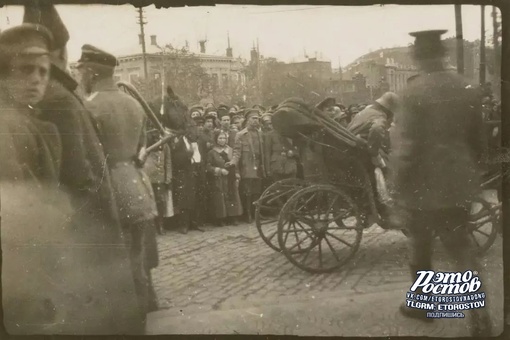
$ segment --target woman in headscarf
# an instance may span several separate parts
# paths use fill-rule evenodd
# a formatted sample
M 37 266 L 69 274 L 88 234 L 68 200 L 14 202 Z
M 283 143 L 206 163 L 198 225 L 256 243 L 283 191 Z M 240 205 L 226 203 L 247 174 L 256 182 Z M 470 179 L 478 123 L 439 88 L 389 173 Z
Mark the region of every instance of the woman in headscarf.
M 207 171 L 209 178 L 211 207 L 217 225 L 232 224 L 236 224 L 236 217 L 242 215 L 242 208 L 239 193 L 239 182 L 240 176 L 237 167 L 234 165 L 227 166 L 226 164 L 232 161 L 233 149 L 227 145 L 228 139 L 228 134 L 221 130 L 217 130 L 214 135 L 214 147 L 209 152 L 207 156 Z

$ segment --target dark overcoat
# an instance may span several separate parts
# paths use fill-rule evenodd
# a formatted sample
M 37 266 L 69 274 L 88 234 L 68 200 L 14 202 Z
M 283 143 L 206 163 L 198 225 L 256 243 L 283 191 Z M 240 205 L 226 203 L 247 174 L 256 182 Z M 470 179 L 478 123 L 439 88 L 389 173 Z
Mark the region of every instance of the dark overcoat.
M 194 175 L 192 160 L 193 153 L 191 145 L 185 136 L 181 136 L 172 142 L 172 148 L 171 153 L 173 169 L 173 177 L 172 184 L 174 208 L 175 214 L 177 214 L 194 209 L 196 204 L 196 178 Z
M 269 175 L 284 176 L 291 177 L 295 176 L 297 171 L 296 158 L 294 157 L 298 155 L 298 149 L 293 146 L 290 140 L 280 135 L 274 129 L 264 135 L 265 157 L 265 167 Z M 289 151 L 292 151 L 295 156 L 289 157 Z
M 42 112 L 40 118 L 54 124 L 57 128 L 62 140 L 62 161 L 59 182 L 71 195 L 75 204 L 94 218 L 98 224 L 103 224 L 112 230 L 112 237 L 118 237 L 120 232 L 119 217 L 110 177 L 104 155 L 91 114 L 86 109 L 81 100 L 74 92 L 77 86 L 76 82 L 67 74 L 56 67 L 52 67 L 52 76 L 44 98 L 38 105 Z
M 210 203 L 212 210 L 212 212 L 216 218 L 223 218 L 233 216 L 238 216 L 242 215 L 242 207 L 239 192 L 239 174 L 236 167 L 225 168 L 225 161 L 221 155 L 222 150 L 215 146 L 207 155 L 207 170 L 209 187 Z M 232 148 L 228 147 L 225 150 L 228 160 L 231 161 L 233 152 Z M 230 172 L 227 176 L 220 173 L 221 169 L 225 169 Z
M 260 149 L 256 151 L 256 141 L 252 140 L 252 134 L 245 128 L 237 133 L 235 144 L 233 150 L 233 158 L 232 162 L 239 168 L 240 175 L 242 179 L 259 178 L 264 178 L 266 175 L 264 165 L 264 143 L 262 133 L 257 130 L 256 133 L 259 143 Z
M 62 151 L 59 130 L 54 124 L 40 120 L 37 110 L 17 110 L 1 101 L 0 106 L 0 174 L 2 190 L 2 284 L 4 319 L 7 330 L 13 334 L 106 334 L 113 329 L 130 334 L 141 332 L 143 324 L 140 320 L 128 255 L 119 231 L 112 233 L 116 226 L 97 219 L 91 204 L 86 200 L 79 200 L 78 188 L 63 185 L 59 171 Z M 93 198 L 92 191 L 88 193 L 88 200 Z M 60 113 L 72 115 L 70 111 Z
M 377 156 L 381 148 L 386 152 L 388 152 L 387 148 L 389 144 L 389 137 L 388 130 L 390 126 L 390 123 L 388 115 L 380 104 L 376 103 L 368 106 L 352 118 L 352 120 L 347 127 L 353 134 L 357 135 L 367 141 L 368 145 L 368 150 L 372 156 Z
M 465 205 L 479 190 L 480 166 L 485 146 L 482 117 L 480 107 L 480 98 L 477 92 L 469 88 L 462 77 L 452 72 L 440 71 L 421 74 L 411 81 L 402 95 L 403 110 L 396 118 L 395 128 L 391 135 L 392 152 L 389 165 L 392 185 L 395 191 L 397 204 L 410 209 L 433 210 Z

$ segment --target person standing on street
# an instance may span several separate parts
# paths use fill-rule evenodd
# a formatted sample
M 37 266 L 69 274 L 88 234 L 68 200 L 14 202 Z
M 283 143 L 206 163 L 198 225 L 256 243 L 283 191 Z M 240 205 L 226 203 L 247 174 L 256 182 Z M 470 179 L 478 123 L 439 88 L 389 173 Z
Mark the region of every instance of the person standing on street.
M 116 85 L 113 78 L 114 70 L 118 62 L 114 56 L 91 45 L 85 44 L 82 48 L 82 54 L 77 66 L 85 92 L 89 94 L 85 104 L 92 114 L 97 124 L 99 131 L 99 137 L 104 149 L 119 210 L 121 222 L 130 250 L 131 263 L 142 316 L 154 308 L 155 298 L 150 279 L 150 268 L 157 266 L 157 254 L 156 243 L 146 241 L 146 235 L 156 236 L 154 231 L 157 212 L 154 195 L 151 186 L 150 180 L 141 168 L 141 163 L 146 161 L 142 151 L 146 148 L 145 114 L 142 107 L 134 98 L 123 92 Z M 152 244 L 151 250 L 146 248 L 146 243 Z
M 262 187 L 262 180 L 266 177 L 264 165 L 264 146 L 262 134 L 259 129 L 259 111 L 256 109 L 249 109 L 246 114 L 246 128 L 237 133 L 234 147 L 232 161 L 224 165 L 228 167 L 232 164 L 239 167 L 240 174 L 241 178 L 240 185 L 244 203 L 243 209 L 246 213 L 248 223 L 252 222 L 254 210 L 253 203 L 257 200 L 261 193 Z
M 468 83 L 461 76 L 446 70 L 443 64 L 446 51 L 440 37 L 446 30 L 435 30 L 410 33 L 416 39 L 412 51 L 420 70 L 419 74 L 409 82 L 402 95 L 402 112 L 398 114 L 394 131 L 391 135 L 392 152 L 390 156 L 389 167 L 396 209 L 393 215 L 393 224 L 403 226 L 409 230 L 410 269 L 412 281 L 416 280 L 418 271 L 432 270 L 432 242 L 435 234 L 439 236 L 457 271 L 462 272 L 468 270 L 477 271 L 481 282 L 486 282 L 481 277 L 482 269 L 476 258 L 476 252 L 467 228 L 472 198 L 480 192 L 481 162 L 485 146 L 479 94 L 467 87 Z M 491 336 L 491 324 L 487 309 L 471 310 L 471 332 L 473 336 Z M 404 316 L 428 321 L 424 311 L 408 308 L 404 303 L 399 309 Z

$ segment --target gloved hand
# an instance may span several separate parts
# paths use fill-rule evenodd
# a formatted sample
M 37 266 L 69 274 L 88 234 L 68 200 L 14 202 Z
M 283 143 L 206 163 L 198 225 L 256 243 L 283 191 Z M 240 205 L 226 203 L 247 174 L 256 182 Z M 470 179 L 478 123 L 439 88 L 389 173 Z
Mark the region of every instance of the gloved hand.
M 221 173 L 222 175 L 227 176 L 229 174 L 228 170 L 224 169 L 221 169 Z

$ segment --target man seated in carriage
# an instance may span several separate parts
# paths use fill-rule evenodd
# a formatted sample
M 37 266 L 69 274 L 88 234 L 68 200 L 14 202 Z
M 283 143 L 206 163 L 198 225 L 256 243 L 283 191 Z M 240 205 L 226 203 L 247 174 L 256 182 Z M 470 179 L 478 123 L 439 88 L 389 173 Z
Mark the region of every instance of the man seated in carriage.
M 391 92 L 386 92 L 371 105 L 368 106 L 354 117 L 347 127 L 350 132 L 367 141 L 368 151 L 372 159 L 373 165 L 384 169 L 385 165 L 380 153 L 389 154 L 389 136 L 388 131 L 393 120 L 394 114 L 398 106 L 398 99 L 397 95 Z

